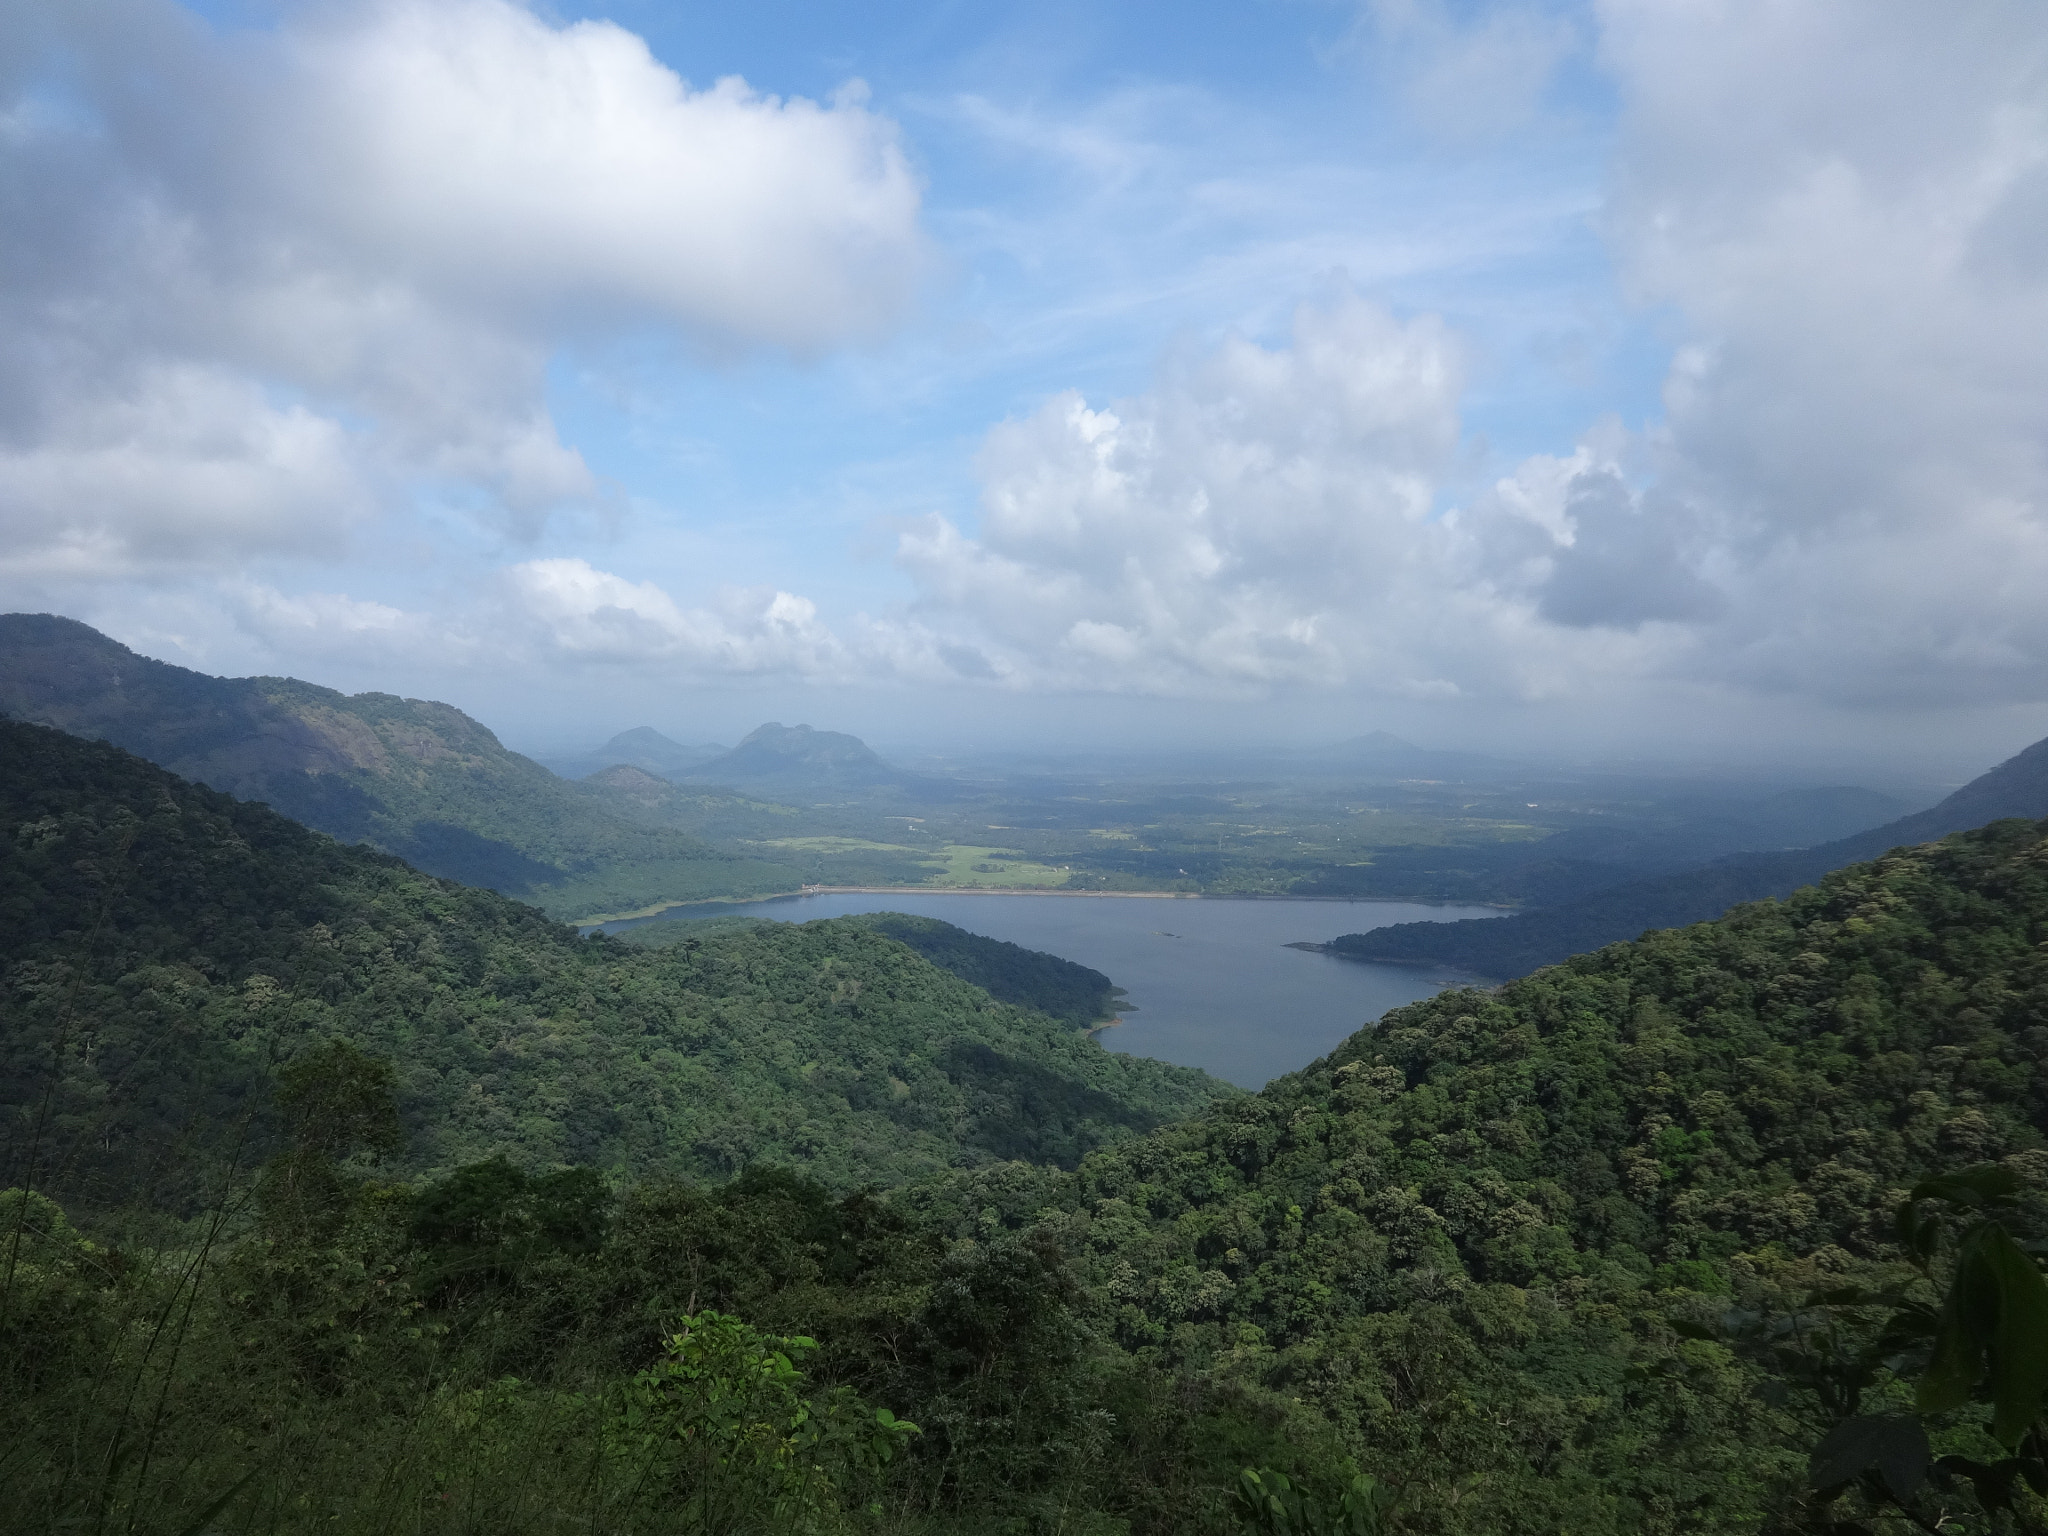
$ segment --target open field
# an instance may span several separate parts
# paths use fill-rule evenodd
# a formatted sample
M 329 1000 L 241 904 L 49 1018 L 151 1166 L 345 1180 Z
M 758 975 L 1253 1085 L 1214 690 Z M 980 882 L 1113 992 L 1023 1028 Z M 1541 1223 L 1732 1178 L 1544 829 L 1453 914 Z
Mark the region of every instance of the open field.
M 750 896 L 802 889 L 975 889 L 1362 898 L 1541 906 L 1747 849 L 1809 845 L 1859 828 L 1847 822 L 1864 795 L 1869 826 L 1899 807 L 1867 792 L 1637 777 L 1619 774 L 1521 771 L 1507 765 L 1469 781 L 1339 775 L 1285 779 L 1154 779 L 1114 774 L 993 774 L 856 790 L 756 814 L 739 796 L 682 794 L 649 800 L 641 813 L 649 822 L 702 837 L 740 856 L 725 866 L 731 888 L 648 892 L 604 907 L 604 912 L 643 911 L 658 901 Z M 590 922 L 594 904 L 572 915 Z
M 856 837 L 811 836 L 770 840 L 760 845 L 784 857 L 793 852 L 818 857 L 877 853 L 917 862 L 929 872 L 926 878 L 909 884 L 939 888 L 1052 889 L 1069 884 L 1072 868 L 1035 860 L 1013 848 L 976 844 L 923 842 L 891 843 Z

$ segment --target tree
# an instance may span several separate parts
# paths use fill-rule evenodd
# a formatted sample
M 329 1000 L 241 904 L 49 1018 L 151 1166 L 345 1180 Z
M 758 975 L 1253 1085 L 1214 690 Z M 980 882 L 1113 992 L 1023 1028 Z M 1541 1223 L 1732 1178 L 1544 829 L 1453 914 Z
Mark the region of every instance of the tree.
M 1879 1289 L 1843 1287 L 1814 1294 L 1799 1312 L 1775 1319 L 1730 1312 L 1724 1320 L 1735 1342 L 1769 1363 L 1779 1396 L 1796 1389 L 1810 1394 L 1831 1424 L 1811 1454 L 1808 1479 L 1811 1497 L 1799 1522 L 1806 1528 L 1853 1536 L 1902 1519 L 1923 1530 L 1994 1530 L 2007 1521 L 2028 1532 L 2045 1530 L 2040 1499 L 2048 1490 L 2048 1287 L 2035 1256 L 2048 1248 L 2032 1234 L 2039 1223 L 2014 1172 L 2000 1164 L 1985 1164 L 1921 1181 L 1894 1212 L 1895 1235 L 1913 1275 L 1907 1284 Z M 1936 1438 L 1964 1447 L 1937 1456 Z

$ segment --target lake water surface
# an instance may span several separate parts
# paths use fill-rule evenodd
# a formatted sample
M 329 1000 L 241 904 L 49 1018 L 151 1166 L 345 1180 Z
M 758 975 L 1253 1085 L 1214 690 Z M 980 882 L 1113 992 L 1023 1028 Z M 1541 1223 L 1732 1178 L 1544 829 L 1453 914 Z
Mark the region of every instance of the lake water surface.
M 1100 970 L 1125 990 L 1134 1011 L 1099 1036 L 1107 1048 L 1201 1068 L 1250 1089 L 1315 1060 L 1383 1012 L 1472 978 L 1420 967 L 1365 964 L 1285 947 L 1402 922 L 1499 916 L 1494 908 L 1375 901 L 1306 901 L 1215 898 L 1165 899 L 1018 893 L 895 892 L 811 895 L 669 911 L 665 918 L 733 914 L 796 922 L 877 911 L 896 911 L 937 918 L 969 931 L 1062 956 Z M 602 925 L 608 932 L 638 925 L 630 920 Z

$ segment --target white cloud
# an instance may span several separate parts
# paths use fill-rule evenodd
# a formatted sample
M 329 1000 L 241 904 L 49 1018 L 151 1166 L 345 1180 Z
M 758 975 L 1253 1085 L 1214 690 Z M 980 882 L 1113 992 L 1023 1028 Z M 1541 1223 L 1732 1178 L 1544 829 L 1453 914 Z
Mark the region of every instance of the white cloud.
M 285 593 L 269 583 L 237 578 L 220 583 L 213 600 L 245 645 L 252 641 L 271 667 L 280 661 L 297 671 L 347 668 L 402 669 L 429 655 L 442 667 L 459 668 L 502 653 L 481 640 L 492 633 L 490 626 L 403 609 L 388 603 L 331 592 Z
M 1625 100 L 1606 234 L 1637 300 L 1669 308 L 1683 335 L 1664 390 L 1665 419 L 1634 438 L 1605 423 L 1572 452 L 1537 456 L 1449 517 L 1429 517 L 1459 432 L 1457 345 L 1429 320 L 1397 322 L 1356 299 L 1300 312 L 1290 345 L 1269 351 L 1242 341 L 1170 361 L 1154 391 L 1101 410 L 1070 394 L 988 436 L 980 529 L 933 518 L 903 534 L 898 558 L 919 585 L 918 624 L 1011 685 L 1231 694 L 1294 684 L 1535 699 L 1684 684 L 1842 705 L 2048 700 L 2048 299 L 2048 32 L 2031 4 L 1987 4 L 1963 19 L 1910 5 L 1613 0 L 1601 7 L 1603 57 Z M 1429 6 L 1381 6 L 1384 27 L 1451 51 L 1479 44 Z
M 659 666 L 667 674 L 706 677 L 781 675 L 828 680 L 849 674 L 846 648 L 818 618 L 815 605 L 801 596 L 773 589 L 728 589 L 707 609 L 685 609 L 653 581 L 635 582 L 575 558 L 549 558 L 518 564 L 505 573 L 511 610 L 546 655 L 561 661 Z
M 2048 699 L 2048 33 L 2032 0 L 1993 0 L 1953 15 L 1902 0 L 1601 0 L 1583 26 L 1550 7 L 1374 0 L 1364 29 L 1402 70 L 1410 108 L 1442 134 L 1499 135 L 1541 111 L 1591 30 L 1622 107 L 1602 229 L 1628 293 L 1679 338 L 1659 420 L 1633 434 L 1599 422 L 1439 516 L 1461 449 L 1466 344 L 1446 325 L 1345 295 L 1300 309 L 1284 341 L 1182 348 L 1128 399 L 1061 394 L 986 435 L 979 512 L 905 523 L 896 557 L 916 595 L 893 616 L 828 622 L 808 600 L 770 586 L 693 602 L 578 558 L 526 561 L 432 643 L 491 633 L 476 662 L 701 677 L 956 680 L 998 687 L 1232 697 L 1306 687 L 1416 698 L 1553 699 L 1683 687 L 1829 703 Z M 901 314 L 924 263 L 917 185 L 890 125 L 850 93 L 824 105 L 683 83 L 613 25 L 555 26 L 504 0 L 380 0 L 291 12 L 278 33 L 222 41 L 165 0 L 45 3 L 0 13 L 0 155 L 0 576 L 80 580 L 327 552 L 419 487 L 486 499 L 515 533 L 596 492 L 592 472 L 547 414 L 544 368 L 562 341 L 652 324 L 709 351 L 764 346 L 805 354 L 874 336 Z M 1371 244 L 1380 265 L 1350 264 L 1373 292 L 1470 283 L 1479 243 L 1444 236 L 1445 201 L 1374 204 L 1377 167 L 1319 162 L 1291 180 L 1182 142 L 1200 115 L 1218 143 L 1241 133 L 1228 98 L 1136 86 L 1091 116 L 952 96 L 947 132 L 970 127 L 1052 165 L 1044 206 L 960 216 L 1015 267 L 1055 273 L 1003 336 L 1100 366 L 1080 340 L 1111 316 L 1193 314 L 1217 267 L 1247 261 L 1225 307 L 1263 335 L 1268 306 Z M 242 597 L 239 623 L 276 637 L 421 635 L 424 619 L 354 598 Z M 73 75 L 19 70 L 43 54 L 36 27 L 70 51 Z M 1309 232 L 1232 247 L 1223 225 Z M 1534 227 L 1559 250 L 1559 199 Z
M 1667 417 L 1652 461 L 1661 490 L 1709 527 L 1729 604 L 1694 663 L 1697 670 L 1748 686 L 1841 698 L 2039 699 L 2048 694 L 2048 516 L 2048 350 L 2048 247 L 2029 240 L 2048 178 L 2048 33 L 2034 4 L 1986 4 L 1955 15 L 1893 0 L 1854 6 L 1617 0 L 1603 7 L 1606 55 L 1625 93 L 1624 150 L 1608 228 L 1629 280 L 1643 300 L 1677 306 L 1693 333 L 1666 385 Z
M 897 559 L 919 585 L 918 621 L 949 637 L 976 673 L 1024 686 L 1097 687 L 1178 693 L 1350 682 L 1363 670 L 1399 674 L 1421 662 L 1408 626 L 1432 627 L 1419 595 L 1447 540 L 1430 522 L 1432 490 L 1456 442 L 1461 363 L 1454 341 L 1431 319 L 1402 322 L 1348 294 L 1297 313 L 1289 346 L 1273 350 L 1236 336 L 1208 354 L 1188 352 L 1169 360 L 1155 391 L 1098 411 L 1071 393 L 991 432 L 982 452 L 983 500 L 976 536 L 934 516 L 902 532 Z M 1430 690 L 1444 683 L 1425 666 L 1391 685 Z
M 236 588 L 247 623 L 276 642 L 291 634 L 355 637 L 370 634 L 398 634 L 423 628 L 423 617 L 380 602 L 352 598 L 345 594 L 323 593 L 285 594 L 268 584 L 242 583 Z
M 582 456 L 561 441 L 545 404 L 545 366 L 566 339 L 651 324 L 718 352 L 766 346 L 804 355 L 877 334 L 902 312 L 924 268 L 919 189 L 890 123 L 867 109 L 856 86 L 827 104 L 762 96 L 735 79 L 695 90 L 651 57 L 641 40 L 607 22 L 555 27 L 507 0 L 373 0 L 294 11 L 275 34 L 215 35 L 167 0 L 13 7 L 0 22 L 0 50 L 16 67 L 0 84 L 0 507 L 11 558 L 88 575 L 330 544 L 376 504 L 395 505 L 422 482 L 479 494 L 515 534 L 597 489 Z
M 10 576 L 119 576 L 143 567 L 210 556 L 333 551 L 339 534 L 369 511 L 369 496 L 336 423 L 296 404 L 280 405 L 249 379 L 192 365 L 131 369 L 126 391 L 85 395 L 66 401 L 27 442 L 0 442 L 0 569 Z
M 304 226 L 326 228 L 378 272 L 401 272 L 457 302 L 502 304 L 523 315 L 538 304 L 664 316 L 707 341 L 813 350 L 884 329 L 908 299 L 922 263 L 915 227 L 922 192 L 889 123 L 865 110 L 865 91 L 851 86 L 830 104 L 760 95 L 735 76 L 695 91 L 652 57 L 641 38 L 603 21 L 553 27 L 504 0 L 387 0 L 291 35 L 288 70 L 274 94 L 294 133 L 267 164 Z
M 1479 142 L 1522 128 L 1536 116 L 1562 62 L 1581 45 L 1575 25 L 1552 9 L 1532 4 L 1496 4 L 1462 15 L 1443 0 L 1365 0 L 1349 50 L 1363 55 L 1377 77 L 1395 90 L 1413 118 L 1430 133 L 1452 142 Z
M 1650 623 L 1679 623 L 1711 619 L 1725 608 L 1724 595 L 1707 574 L 1715 568 L 1712 533 L 1692 507 L 1653 489 L 1646 494 L 1632 484 L 1618 456 L 1628 445 L 1610 422 L 1567 457 L 1536 455 L 1445 521 L 1460 534 L 1461 579 L 1499 599 L 1531 605 L 1532 616 L 1562 628 L 1638 631 Z M 1676 637 L 1667 636 L 1659 654 L 1669 655 Z

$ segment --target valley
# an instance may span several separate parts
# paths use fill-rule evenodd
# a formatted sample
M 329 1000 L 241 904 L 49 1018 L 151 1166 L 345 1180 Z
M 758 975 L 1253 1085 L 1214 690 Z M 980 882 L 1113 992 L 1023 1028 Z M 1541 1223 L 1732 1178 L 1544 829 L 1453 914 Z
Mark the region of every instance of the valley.
M 642 726 L 558 767 L 589 770 L 570 780 L 505 747 L 487 727 L 447 705 L 377 694 L 347 696 L 290 679 L 218 679 L 142 657 L 70 619 L 0 615 L 0 712 L 107 740 L 217 789 L 259 800 L 345 841 L 367 841 L 432 872 L 530 901 L 564 922 L 591 923 L 712 900 L 742 900 L 815 888 L 992 889 L 1461 902 L 1539 911 L 1619 899 L 1616 937 L 1674 918 L 1635 887 L 1748 852 L 1819 846 L 1895 819 L 1913 803 L 1872 789 L 1555 768 L 1417 748 L 1381 733 L 1325 750 L 1168 767 L 1148 762 L 962 761 L 899 769 L 851 735 L 770 723 L 729 749 L 685 745 Z M 1477 975 L 1516 975 L 1534 962 L 1490 933 L 1486 953 L 1387 950 L 1374 958 L 1438 961 Z
M 1613 776 L 1380 777 L 899 774 L 852 739 L 778 726 L 664 777 L 627 763 L 564 781 L 444 706 L 186 674 L 97 649 L 74 629 L 41 630 L 118 671 L 12 670 L 9 703 L 80 729 L 0 719 L 0 1442 L 9 1480 L 0 1529 L 448 1531 L 1180 1532 L 1365 1531 L 1437 1536 L 2028 1528 L 2027 1458 L 2048 1439 L 2048 1374 L 2010 1384 L 2048 1344 L 2048 990 L 2048 819 L 2038 808 L 2044 743 L 1918 812 L 1856 789 L 1689 789 Z M 1937 1394 L 1928 1352 L 1991 1242 L 2019 1255 L 1995 1281 L 2020 1309 Z M 1615 924 L 1657 911 L 1636 888 L 1673 894 L 1678 923 L 1542 963 L 1587 905 Z M 1427 960 L 1495 936 L 1528 975 L 1487 986 Z M 748 902 L 830 870 L 908 890 Z M 583 934 L 559 918 L 639 893 L 657 915 Z M 1360 1000 L 1319 1016 L 1288 990 L 1299 974 Z M 249 793 L 211 788 L 98 736 L 120 735 Z M 1877 1435 L 1926 1450 L 1902 1472 L 1859 1449 Z
M 629 942 L 670 943 L 744 922 L 803 923 L 864 913 L 909 913 L 973 934 L 1074 959 L 1118 980 L 1115 1026 L 1098 1037 L 1107 1050 L 1195 1067 L 1247 1089 L 1306 1066 L 1389 1009 L 1475 979 L 1447 968 L 1360 962 L 1316 952 L 1315 940 L 1332 940 L 1361 928 L 1426 919 L 1449 923 L 1490 909 L 1329 899 L 1311 901 L 1210 897 L 1201 900 L 1077 892 L 919 891 L 821 894 L 675 910 L 676 915 L 607 924 L 604 931 Z M 704 909 L 726 914 L 710 918 L 679 915 Z
M 1342 4 L 694 4 L 631 0 L 0 0 L 0 1536 L 2048 1536 L 2048 8 L 2039 0 L 1342 0 Z

